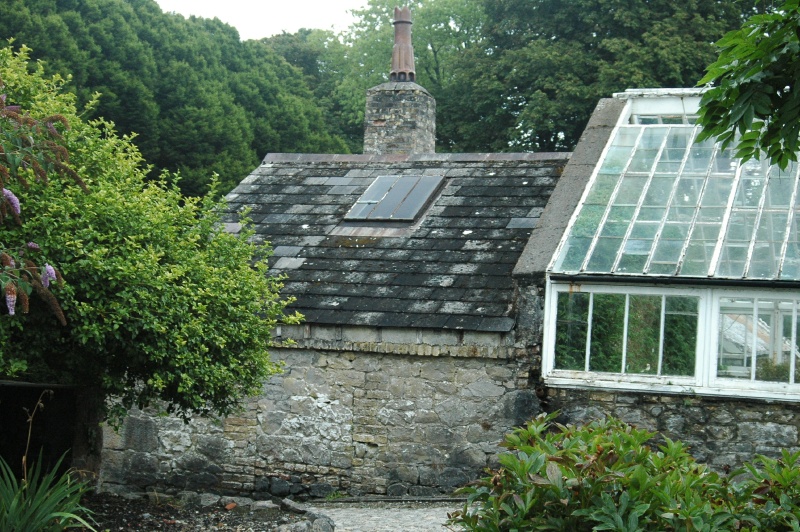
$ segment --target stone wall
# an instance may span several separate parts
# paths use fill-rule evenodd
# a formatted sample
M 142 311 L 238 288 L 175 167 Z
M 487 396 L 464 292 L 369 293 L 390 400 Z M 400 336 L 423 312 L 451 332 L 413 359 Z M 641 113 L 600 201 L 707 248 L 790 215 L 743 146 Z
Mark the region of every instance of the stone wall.
M 757 453 L 777 458 L 781 449 L 800 450 L 800 404 L 724 398 L 703 398 L 690 396 L 594 391 L 571 389 L 549 389 L 542 407 L 549 412 L 561 411 L 560 422 L 579 424 L 610 415 L 643 429 L 655 431 L 673 440 L 680 440 L 689 445 L 691 455 L 718 470 L 740 466 L 743 462 L 752 460 Z
M 276 350 L 272 358 L 285 361 L 285 372 L 266 383 L 262 395 L 250 401 L 242 415 L 221 420 L 197 419 L 186 425 L 174 418 L 161 418 L 134 411 L 118 435 L 107 430 L 101 478 L 102 489 L 154 488 L 303 497 L 324 496 L 335 491 L 348 494 L 427 495 L 446 493 L 476 477 L 495 460 L 502 434 L 540 412 L 536 394 L 527 387 L 530 365 L 524 349 L 516 349 L 503 334 L 494 335 L 494 349 L 486 345 L 465 349 L 462 336 L 453 332 L 453 344 L 436 348 L 437 357 L 422 347 L 411 345 L 344 341 L 355 334 L 330 327 L 327 336 L 320 330 L 305 344 L 327 345 L 329 349 L 302 347 Z M 381 334 L 384 340 L 399 340 L 403 332 Z

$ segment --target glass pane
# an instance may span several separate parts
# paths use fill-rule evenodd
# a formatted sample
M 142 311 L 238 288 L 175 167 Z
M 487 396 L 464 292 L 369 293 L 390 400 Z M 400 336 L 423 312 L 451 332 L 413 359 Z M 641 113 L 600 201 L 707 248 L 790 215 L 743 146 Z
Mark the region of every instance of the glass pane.
M 793 347 L 792 351 L 794 358 L 795 371 L 794 374 L 794 383 L 800 383 L 800 359 L 797 354 L 800 354 L 800 349 L 797 345 L 797 342 L 800 342 L 800 315 L 798 315 L 798 320 L 792 323 L 794 327 L 795 335 L 795 339 L 796 343 Z M 790 366 L 791 368 L 791 361 Z
M 579 271 L 582 265 L 592 241 L 591 238 L 581 238 L 571 237 L 562 249 L 561 254 L 553 269 L 560 271 L 574 272 Z
M 642 222 L 634 224 L 629 238 L 636 238 L 653 239 L 658 231 L 659 227 L 657 223 Z
M 674 200 L 674 204 L 684 206 L 696 206 L 703 183 L 702 180 L 696 179 L 688 179 L 684 178 L 679 180 L 677 185 L 676 194 Z
M 630 295 L 629 299 L 628 326 L 628 334 L 626 350 L 626 373 L 649 374 L 657 374 L 658 368 L 662 298 L 661 296 Z
M 687 127 L 680 128 L 672 127 L 669 132 L 666 145 L 667 149 L 677 150 L 680 155 L 679 158 L 682 158 L 685 150 L 693 134 L 693 128 Z
M 713 151 L 713 147 L 707 147 L 703 144 L 696 144 L 691 148 L 688 160 L 687 161 L 684 170 L 687 173 L 699 174 L 703 175 L 708 172 Z
M 612 146 L 607 153 L 606 157 L 601 167 L 601 173 L 606 174 L 615 174 L 620 175 L 626 167 L 634 148 L 626 146 Z
M 399 178 L 399 176 L 379 176 L 367 189 L 358 201 L 360 202 L 375 203 L 384 198 L 387 193 Z
M 347 219 L 367 219 L 378 204 L 385 196 L 399 178 L 399 176 L 378 176 L 362 195 L 351 209 L 346 216 Z
M 769 300 L 759 300 L 758 309 L 758 340 L 756 369 L 755 380 L 789 383 L 791 343 L 791 301 Z
M 579 370 L 585 370 L 586 343 L 588 326 L 589 294 L 558 292 L 555 356 L 555 365 L 556 369 Z
M 761 198 L 765 181 L 764 176 L 746 177 L 743 176 L 739 184 L 736 195 L 735 204 L 736 206 L 757 207 Z
M 443 176 L 422 176 L 410 192 L 393 213 L 392 218 L 398 220 L 402 220 L 413 221 L 424 207 L 426 206 L 433 193 L 438 189 L 444 178 Z
M 717 374 L 721 377 L 750 379 L 750 367 L 754 342 L 756 340 L 753 319 L 753 299 L 734 299 L 722 298 L 720 302 L 720 317 L 719 348 Z
M 642 207 L 637 217 L 637 221 L 661 221 L 666 213 L 666 209 L 662 207 Z
M 791 224 L 789 239 L 781 272 L 781 279 L 786 280 L 800 280 L 800 245 L 798 245 L 797 224 L 797 218 Z
M 765 203 L 765 208 L 769 209 L 776 208 L 780 208 L 781 210 L 788 211 L 789 205 L 791 199 L 794 186 L 794 175 L 790 174 L 774 172 L 769 181 L 767 189 L 767 195 Z
M 622 242 L 622 238 L 598 238 L 597 243 L 593 251 L 590 259 L 586 267 L 586 271 L 593 272 L 610 272 L 613 265 L 616 259 L 616 255 Z
M 622 371 L 622 355 L 625 302 L 625 296 L 621 294 L 599 294 L 594 294 L 591 339 L 591 345 L 589 366 L 591 371 L 613 372 L 618 373 Z
M 369 214 L 375 207 L 378 203 L 365 203 L 357 202 L 351 209 L 347 214 L 345 218 L 352 219 L 364 219 L 368 218 Z
M 646 254 L 639 254 L 637 255 L 623 255 L 620 259 L 620 261 L 615 271 L 623 273 L 643 273 L 648 258 Z
M 605 206 L 609 203 L 619 178 L 619 174 L 610 175 L 604 174 L 599 174 L 596 179 L 586 199 L 586 204 L 596 204 Z
M 628 168 L 628 172 L 645 173 L 649 173 L 654 165 L 656 157 L 658 154 L 658 149 L 637 149 Z
M 651 262 L 648 272 L 653 275 L 675 275 L 677 268 L 677 263 L 663 263 Z
M 571 236 L 584 237 L 593 237 L 599 226 L 606 207 L 597 205 L 585 205 L 582 209 L 571 231 Z
M 699 298 L 686 296 L 667 296 L 665 307 L 664 342 L 661 374 L 675 376 L 694 376 L 697 338 Z
M 675 181 L 675 177 L 664 177 L 656 176 L 651 181 L 646 194 L 644 202 L 644 205 L 655 206 L 666 206 L 668 200 L 671 193 Z
M 615 205 L 637 205 L 642 192 L 644 189 L 647 181 L 647 177 L 631 176 L 626 176 L 620 185 L 620 188 L 614 202 Z
M 418 181 L 420 177 L 406 176 L 402 176 L 392 187 L 378 205 L 372 212 L 369 217 L 371 219 L 385 219 L 394 218 L 394 213 L 397 208 L 406 198 Z
M 680 276 L 706 276 L 712 258 L 715 245 L 715 241 L 692 240 L 689 244 L 686 251 L 683 264 L 680 269 Z
M 721 256 L 716 273 L 717 276 L 728 277 L 743 277 L 747 254 L 749 247 L 747 243 L 726 243 L 722 250 Z

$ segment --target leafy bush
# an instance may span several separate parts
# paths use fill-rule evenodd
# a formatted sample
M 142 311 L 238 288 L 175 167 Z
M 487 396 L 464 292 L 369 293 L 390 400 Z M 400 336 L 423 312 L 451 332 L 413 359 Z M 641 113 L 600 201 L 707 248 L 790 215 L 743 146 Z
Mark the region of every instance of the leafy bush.
M 492 531 L 541 530 L 611 530 L 616 531 L 663 530 L 800 530 L 800 453 L 784 452 L 780 461 L 761 456 L 743 469 L 725 477 L 696 462 L 681 443 L 665 439 L 656 451 L 649 445 L 656 434 L 638 429 L 612 418 L 592 422 L 582 427 L 564 426 L 553 421 L 557 414 L 540 416 L 507 435 L 503 446 L 510 450 L 499 457 L 500 469 L 489 471 L 490 475 L 460 490 L 468 497 L 463 509 L 451 515 L 451 523 L 469 530 Z M 743 472 L 745 479 L 737 482 L 731 480 Z
M 36 532 L 59 531 L 68 528 L 84 527 L 89 530 L 94 530 L 83 516 L 88 516 L 89 511 L 82 507 L 80 501 L 82 495 L 88 488 L 86 483 L 77 479 L 69 472 L 58 477 L 57 472 L 62 461 L 63 456 L 49 473 L 43 474 L 38 462 L 34 463 L 27 475 L 27 480 L 19 481 L 14 475 L 9 465 L 0 457 L 0 530 L 8 532 Z

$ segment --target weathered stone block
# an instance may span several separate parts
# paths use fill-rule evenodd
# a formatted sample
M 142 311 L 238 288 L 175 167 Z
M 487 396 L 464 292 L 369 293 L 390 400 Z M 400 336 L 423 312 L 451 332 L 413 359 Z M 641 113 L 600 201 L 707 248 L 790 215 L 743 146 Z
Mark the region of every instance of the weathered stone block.
M 756 443 L 767 443 L 775 446 L 782 447 L 794 446 L 798 445 L 798 427 L 769 422 L 761 423 L 745 422 L 738 425 L 738 436 L 740 440 Z
M 158 444 L 157 427 L 153 420 L 146 418 L 134 416 L 130 416 L 126 421 L 124 428 L 124 443 L 126 448 L 139 452 L 155 452 L 158 448 Z

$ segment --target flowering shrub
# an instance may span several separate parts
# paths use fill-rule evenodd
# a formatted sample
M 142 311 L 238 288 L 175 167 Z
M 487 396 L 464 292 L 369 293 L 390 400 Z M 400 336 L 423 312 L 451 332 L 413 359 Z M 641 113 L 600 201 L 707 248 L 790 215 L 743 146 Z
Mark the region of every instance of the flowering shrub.
M 27 380 L 73 385 L 94 394 L 90 403 L 105 406 L 107 398 L 116 398 L 114 416 L 135 405 L 141 408 L 156 401 L 185 417 L 198 413 L 227 414 L 237 409 L 244 397 L 259 391 L 264 380 L 281 368 L 270 360 L 271 332 L 278 322 L 299 320 L 283 311 L 290 300 L 280 297 L 281 279 L 269 276 L 264 260 L 270 251 L 252 243 L 247 225 L 238 236 L 224 232 L 220 204 L 211 198 L 185 198 L 176 187 L 146 177 L 147 167 L 130 139 L 117 136 L 112 125 L 102 120 L 84 122 L 75 108 L 73 95 L 62 92 L 59 78 L 47 79 L 40 68 L 30 68 L 25 48 L 17 53 L 0 48 L 0 77 L 7 100 L 26 110 L 24 125 L 38 136 L 41 153 L 23 143 L 21 153 L 39 153 L 28 164 L 6 165 L 9 179 L 3 183 L 20 200 L 24 224 L 0 223 L 0 242 L 34 242 L 40 250 L 24 246 L 6 252 L 8 265 L 0 272 L 16 291 L 15 309 L 21 310 L 24 282 L 47 291 L 57 285 L 58 302 L 68 320 L 65 327 L 53 327 L 51 310 L 42 298 L 30 298 L 28 315 L 18 311 L 14 319 L 0 319 L 0 344 L 14 349 L 0 349 L 0 379 L 12 374 Z M 82 178 L 76 187 L 68 168 L 76 170 Z M 68 179 L 43 179 L 63 171 Z M 7 200 L 0 198 L 10 214 L 13 210 Z M 49 124 L 62 137 L 54 138 Z M 13 289 L 3 293 L 13 300 Z
M 56 127 L 57 123 L 64 131 L 70 126 L 63 115 L 57 114 L 35 119 L 19 105 L 7 104 L 8 94 L 0 93 L 0 189 L 2 193 L 0 200 L 0 224 L 10 221 L 18 225 L 22 224 L 22 211 L 20 199 L 9 187 L 16 186 L 27 189 L 31 180 L 47 183 L 50 175 L 67 177 L 85 189 L 85 185 L 78 175 L 69 165 L 67 149 L 63 145 L 63 137 Z M 5 303 L 9 316 L 15 316 L 18 302 L 23 313 L 29 312 L 29 295 L 35 290 L 49 306 L 61 324 L 66 325 L 66 319 L 57 300 L 49 290 L 50 281 L 58 278 L 55 269 L 48 265 L 41 267 L 25 252 L 41 250 L 37 243 L 30 242 L 14 251 L 7 247 L 9 243 L 0 239 L 0 261 L 2 265 L 0 272 L 0 285 L 5 297 Z M 5 84 L 0 77 L 0 91 L 4 90 Z

